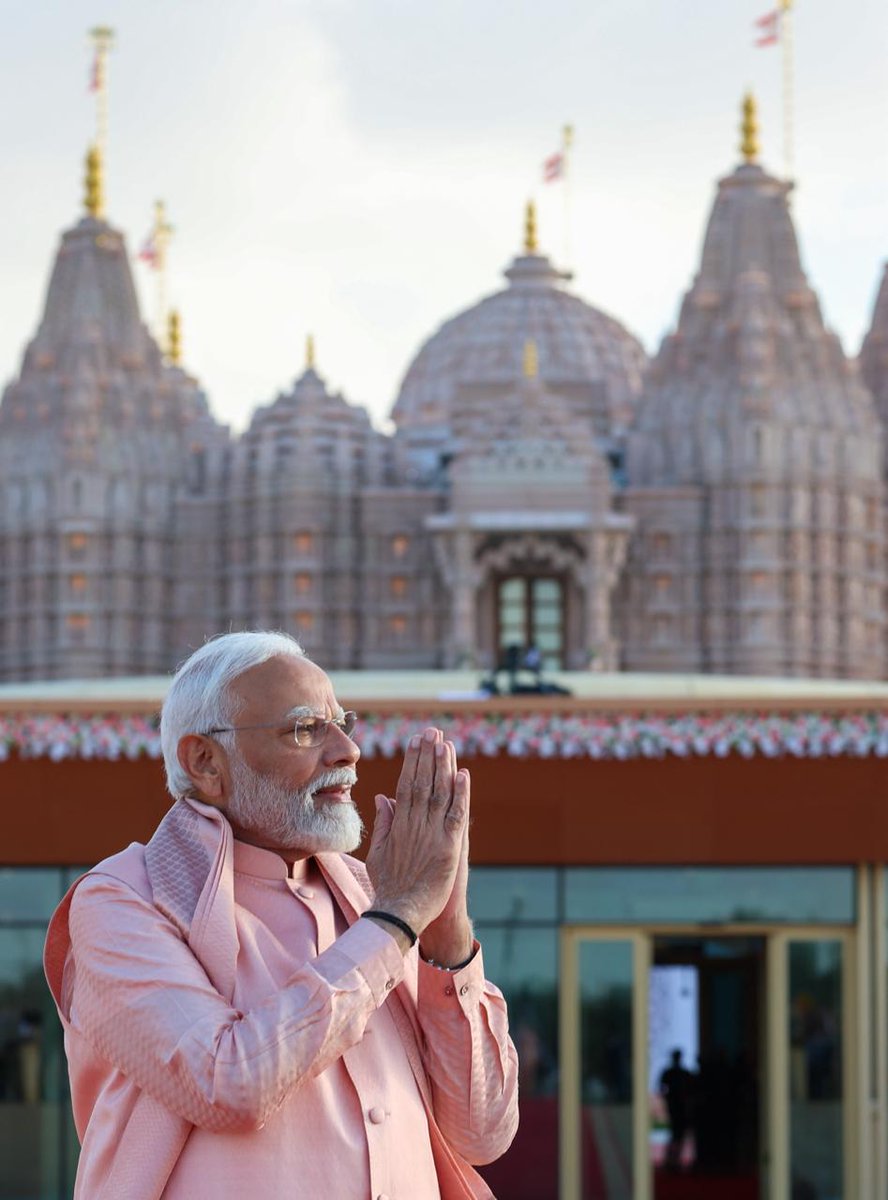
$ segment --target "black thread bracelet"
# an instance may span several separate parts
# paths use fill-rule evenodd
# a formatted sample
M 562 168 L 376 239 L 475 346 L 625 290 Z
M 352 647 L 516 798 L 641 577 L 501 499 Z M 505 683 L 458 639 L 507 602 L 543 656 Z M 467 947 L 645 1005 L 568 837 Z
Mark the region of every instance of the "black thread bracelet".
M 401 930 L 409 939 L 411 947 L 417 943 L 418 936 L 413 930 L 408 923 L 393 914 L 376 910 L 367 910 L 361 915 L 364 917 L 374 917 L 389 923 Z

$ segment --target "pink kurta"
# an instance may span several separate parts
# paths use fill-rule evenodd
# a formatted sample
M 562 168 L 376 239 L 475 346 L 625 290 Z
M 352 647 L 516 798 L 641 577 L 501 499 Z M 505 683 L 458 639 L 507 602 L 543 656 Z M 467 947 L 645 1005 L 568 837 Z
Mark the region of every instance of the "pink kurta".
M 491 1194 L 468 1163 L 490 1161 L 506 1149 L 516 1128 L 516 1065 L 501 994 L 484 980 L 480 950 L 468 967 L 454 974 L 438 971 L 411 954 L 404 958 L 388 932 L 355 916 L 369 905 L 359 864 L 340 855 L 319 855 L 292 879 L 279 856 L 233 842 L 227 823 L 195 803 L 180 817 L 176 835 L 190 837 L 196 811 L 210 867 L 195 899 L 195 865 L 182 855 L 169 873 L 171 842 L 161 839 L 162 856 L 136 844 L 92 871 L 59 909 L 48 938 L 47 970 L 65 1027 L 75 1121 L 83 1145 L 75 1197 L 144 1200 L 269 1196 L 433 1200 Z

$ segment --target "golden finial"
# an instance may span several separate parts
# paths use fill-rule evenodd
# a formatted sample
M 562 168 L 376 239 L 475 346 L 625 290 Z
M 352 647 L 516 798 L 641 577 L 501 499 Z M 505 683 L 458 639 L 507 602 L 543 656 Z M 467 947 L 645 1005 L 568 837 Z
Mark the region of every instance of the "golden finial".
M 167 335 L 168 335 L 167 357 L 172 366 L 179 366 L 181 362 L 181 321 L 179 312 L 176 308 L 169 311 Z
M 315 370 L 315 349 L 314 336 L 309 333 L 306 338 L 305 365 L 307 370 Z
M 538 377 L 538 353 L 536 341 L 532 339 L 528 339 L 525 343 L 523 357 L 523 374 L 525 378 L 532 379 Z
M 91 218 L 102 219 L 104 212 L 103 179 L 101 153 L 94 143 L 89 149 L 86 156 L 84 203 L 86 212 Z
M 570 123 L 563 126 L 563 148 L 565 152 L 569 151 L 572 147 L 574 138 L 574 127 Z
M 746 163 L 753 163 L 757 160 L 759 152 L 757 110 L 756 102 L 752 92 L 747 92 L 743 100 L 742 108 L 743 114 L 741 126 L 741 137 L 740 150 Z
M 533 199 L 527 202 L 525 213 L 525 228 L 524 253 L 528 255 L 533 255 L 538 252 L 538 248 L 536 214 L 536 207 Z

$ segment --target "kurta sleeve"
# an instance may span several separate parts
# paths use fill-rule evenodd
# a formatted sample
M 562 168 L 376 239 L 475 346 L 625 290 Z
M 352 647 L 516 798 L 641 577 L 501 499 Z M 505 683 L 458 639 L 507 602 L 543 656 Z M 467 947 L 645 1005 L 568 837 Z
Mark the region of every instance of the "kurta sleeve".
M 485 979 L 481 951 L 476 941 L 476 952 L 469 965 L 457 972 L 442 971 L 419 960 L 417 1014 L 424 1038 L 424 1061 L 432 1089 L 435 1119 L 448 1141 L 467 1161 L 476 1165 L 492 1161 L 504 1153 L 517 1131 L 517 1055 L 508 1033 L 507 1009 L 501 991 Z
M 404 960 L 394 940 L 371 921 L 359 921 L 322 953 L 295 971 L 282 988 L 246 1013 L 233 1008 L 215 988 L 176 927 L 128 885 L 110 876 L 94 873 L 81 882 L 72 899 L 69 920 L 71 948 L 65 970 L 65 989 L 70 998 L 70 1024 L 108 1061 L 164 1105 L 193 1124 L 216 1132 L 260 1129 L 293 1088 L 318 1073 L 362 1039 L 368 1019 L 403 976 Z

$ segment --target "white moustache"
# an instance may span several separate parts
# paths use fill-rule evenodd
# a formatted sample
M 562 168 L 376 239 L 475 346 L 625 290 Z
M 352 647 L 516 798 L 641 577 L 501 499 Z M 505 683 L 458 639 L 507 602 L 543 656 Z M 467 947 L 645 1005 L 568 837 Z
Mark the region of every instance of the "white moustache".
M 311 782 L 307 789 L 313 798 L 317 792 L 329 787 L 353 787 L 357 781 L 357 771 L 353 768 L 335 768 L 323 773 Z

